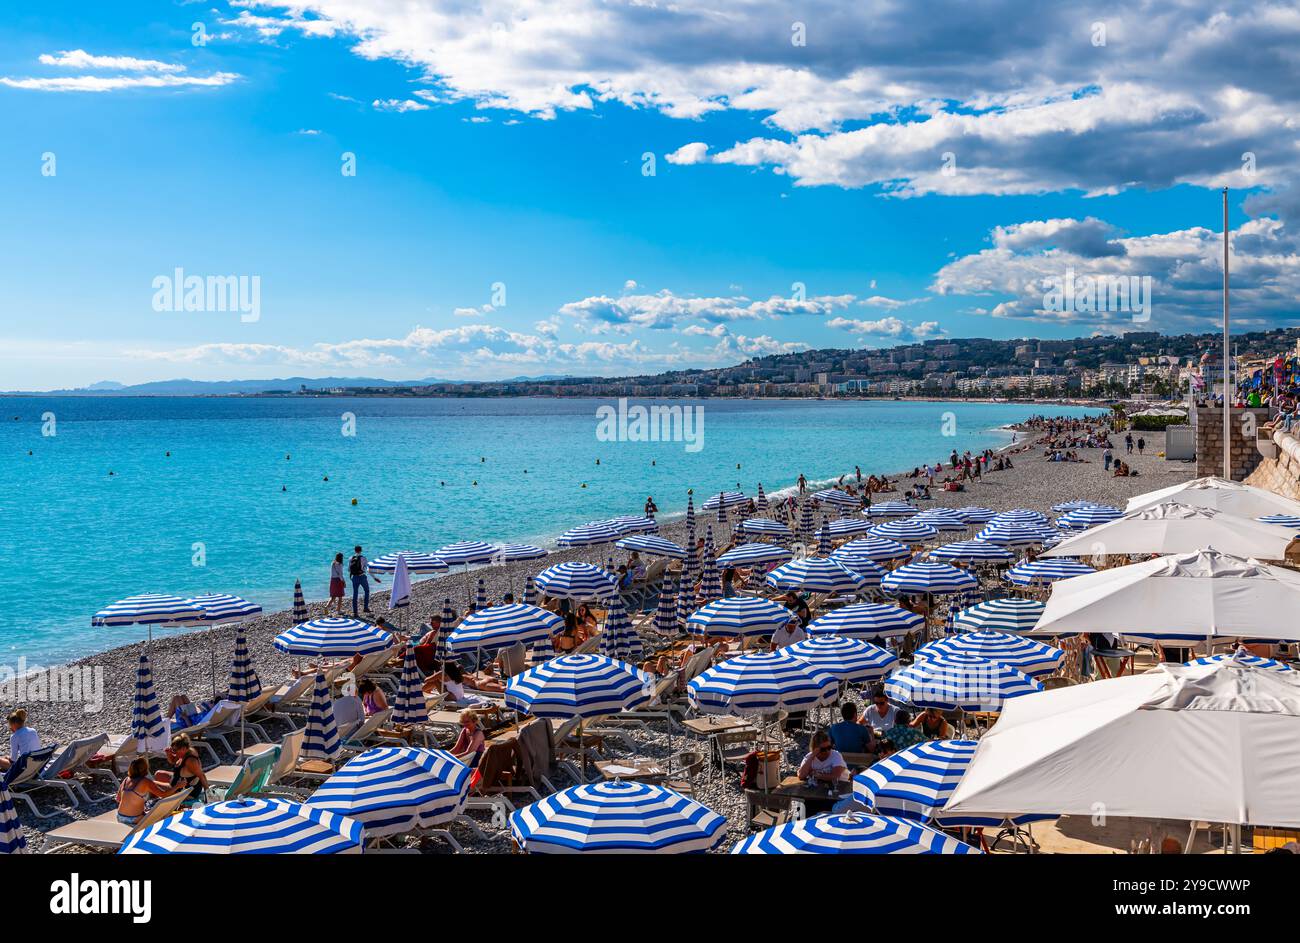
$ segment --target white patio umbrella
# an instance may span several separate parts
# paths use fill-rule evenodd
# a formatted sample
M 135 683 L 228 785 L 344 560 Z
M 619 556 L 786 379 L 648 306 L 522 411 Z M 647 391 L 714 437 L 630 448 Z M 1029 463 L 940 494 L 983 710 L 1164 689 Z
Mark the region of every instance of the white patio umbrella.
M 1275 514 L 1300 515 L 1300 503 L 1265 490 L 1241 483 L 1217 477 L 1204 477 L 1136 496 L 1128 501 L 1127 510 L 1131 511 L 1170 501 L 1198 507 L 1205 507 L 1240 516 L 1251 518 Z
M 390 593 L 389 610 L 408 607 L 411 600 L 411 581 L 406 557 L 399 555 L 395 564 L 393 580 Z
M 1210 665 L 1186 666 L 1162 665 L 1150 672 L 1064 688 L 1006 702 L 999 722 L 981 739 L 974 760 L 944 808 L 944 814 L 1033 813 L 1146 817 L 1293 828 L 1300 827 L 1300 749 L 1300 673 L 1275 671 L 1227 661 Z
M 1055 582 L 1035 634 L 1067 635 L 1082 632 L 1102 632 L 1134 636 L 1196 639 L 1245 637 L 1281 640 L 1300 639 L 1300 626 L 1291 614 L 1300 611 L 1300 573 L 1208 549 L 1194 553 L 1167 556 Z
M 1063 540 L 1041 555 L 1046 557 L 1063 556 L 1188 553 L 1209 547 L 1237 556 L 1279 560 L 1284 558 L 1288 546 L 1296 536 L 1296 532 L 1284 526 L 1265 524 L 1226 512 L 1169 501 L 1128 512 L 1119 518 Z

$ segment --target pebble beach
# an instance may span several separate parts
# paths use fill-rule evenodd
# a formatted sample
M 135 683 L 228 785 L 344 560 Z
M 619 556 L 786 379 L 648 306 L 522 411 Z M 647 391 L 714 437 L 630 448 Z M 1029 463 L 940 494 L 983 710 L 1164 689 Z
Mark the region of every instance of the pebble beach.
M 1080 462 L 1047 462 L 1037 433 L 1026 432 L 1003 450 L 1013 455 L 1015 468 L 986 474 L 961 492 L 945 492 L 936 487 L 927 506 L 940 507 L 977 504 L 996 510 L 1024 507 L 1050 514 L 1051 505 L 1077 498 L 1122 508 L 1131 496 L 1180 483 L 1195 476 L 1193 465 L 1163 459 L 1164 435 L 1145 432 L 1146 454 L 1125 455 L 1122 434 L 1115 438 L 1115 453 L 1129 463 L 1137 477 L 1116 478 L 1103 470 L 1101 448 L 1080 448 Z M 82 704 L 26 703 L 30 722 L 45 743 L 68 741 L 97 733 L 120 734 L 129 729 L 135 670 L 144 645 L 142 626 L 110 631 L 117 637 L 136 633 L 140 640 L 71 663 L 102 671 L 104 702 L 101 710 L 88 714 Z M 601 547 L 578 551 L 554 549 L 546 559 L 471 569 L 468 584 L 462 571 L 414 582 L 409 607 L 395 612 L 388 609 L 387 577 L 381 585 L 371 581 L 371 620 L 383 616 L 408 631 L 441 611 L 448 596 L 458 611 L 465 610 L 466 588 L 484 579 L 489 599 L 499 601 L 505 592 L 521 593 L 525 578 L 552 564 L 571 559 L 602 563 L 612 547 Z M 215 687 L 224 689 L 236 630 L 233 625 L 200 632 L 155 631 L 149 650 L 160 704 L 165 706 L 173 695 L 184 694 L 196 701 L 212 698 Z M 272 638 L 295 622 L 290 611 L 279 611 L 243 623 L 254 664 L 264 685 L 275 685 L 289 676 L 294 660 L 273 649 Z M 733 775 L 697 780 L 696 798 L 729 819 L 729 844 L 745 835 L 745 801 Z M 684 746 L 681 732 L 670 735 L 664 723 L 636 733 L 636 756 L 664 760 Z M 488 837 L 486 841 L 455 825 L 453 830 L 467 851 L 487 853 L 510 851 L 508 830 L 492 827 L 485 814 L 474 815 Z M 112 807 L 112 793 L 99 784 L 91 806 L 69 811 L 58 802 L 59 815 L 40 822 L 41 828 L 57 827 L 73 815 L 96 814 Z M 19 810 L 30 847 L 40 851 L 43 835 L 26 809 Z M 683 543 L 684 521 L 660 518 L 660 535 Z M 797 763 L 807 744 L 787 738 L 781 745 L 788 763 Z M 770 496 L 791 486 L 800 469 L 792 469 L 789 481 L 763 482 Z M 696 494 L 697 532 L 701 536 L 712 515 L 697 511 L 705 496 Z M 307 598 L 310 618 L 327 615 L 325 601 Z M 609 740 L 604 747 L 609 758 L 632 755 L 624 746 Z M 317 574 L 303 573 L 304 588 L 325 583 Z M 435 841 L 424 846 L 430 852 L 446 852 L 448 847 Z M 908 469 L 889 477 L 906 488 Z M 861 463 L 864 475 L 873 470 L 868 455 Z M 348 596 L 342 614 L 352 615 Z M 5 712 L 18 705 L 4 703 Z

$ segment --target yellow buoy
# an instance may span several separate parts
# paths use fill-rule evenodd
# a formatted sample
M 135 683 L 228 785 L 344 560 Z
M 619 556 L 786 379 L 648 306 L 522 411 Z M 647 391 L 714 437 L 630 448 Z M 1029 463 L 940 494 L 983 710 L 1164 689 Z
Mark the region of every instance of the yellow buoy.
M 354 497 L 351 501 L 351 505 L 355 506 L 358 504 L 358 500 Z

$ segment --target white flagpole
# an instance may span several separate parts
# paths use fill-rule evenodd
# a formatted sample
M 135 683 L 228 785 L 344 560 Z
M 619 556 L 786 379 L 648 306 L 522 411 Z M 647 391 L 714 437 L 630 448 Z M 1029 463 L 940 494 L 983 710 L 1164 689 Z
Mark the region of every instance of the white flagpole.
M 1230 377 L 1231 373 L 1229 313 L 1229 226 L 1228 187 L 1223 187 L 1223 350 L 1222 359 L 1224 375 L 1223 380 L 1223 475 L 1225 479 L 1232 480 L 1230 415 L 1231 403 Z

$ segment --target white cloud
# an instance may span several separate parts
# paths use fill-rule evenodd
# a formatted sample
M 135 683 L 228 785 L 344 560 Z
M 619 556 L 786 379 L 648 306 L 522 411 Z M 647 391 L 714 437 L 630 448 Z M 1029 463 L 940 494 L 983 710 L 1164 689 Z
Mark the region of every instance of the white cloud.
M 184 71 L 186 67 L 157 60 L 143 59 L 127 56 L 113 56 L 93 55 L 81 49 L 74 50 L 40 55 L 38 61 L 42 64 L 51 66 L 84 69 L 108 69 L 124 71 L 137 71 L 175 73 Z
M 0 77 L 0 84 L 15 89 L 48 92 L 80 92 L 103 93 L 129 89 L 147 89 L 190 87 L 218 87 L 230 84 L 242 78 L 237 73 L 219 72 L 203 75 L 189 75 L 183 65 L 126 56 L 100 56 L 78 49 L 38 56 L 41 64 L 58 68 L 113 70 L 125 73 L 118 75 L 84 75 L 44 77 Z
M 383 100 L 377 99 L 372 102 L 372 107 L 377 110 L 401 113 L 429 110 L 430 105 L 410 99 L 387 99 Z
M 753 300 L 744 296 L 702 297 L 682 296 L 665 289 L 655 293 L 623 294 L 616 298 L 604 295 L 593 296 L 565 304 L 559 310 L 559 314 L 578 320 L 597 333 L 609 330 L 628 332 L 635 328 L 666 330 L 690 322 L 716 323 L 754 320 L 771 320 L 794 315 L 826 315 L 853 302 L 853 295 L 818 296 L 801 300 L 775 295 L 763 300 Z

